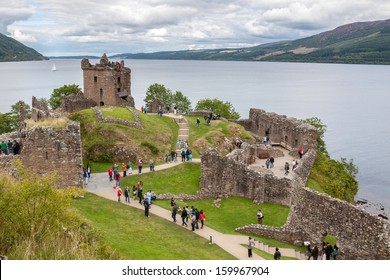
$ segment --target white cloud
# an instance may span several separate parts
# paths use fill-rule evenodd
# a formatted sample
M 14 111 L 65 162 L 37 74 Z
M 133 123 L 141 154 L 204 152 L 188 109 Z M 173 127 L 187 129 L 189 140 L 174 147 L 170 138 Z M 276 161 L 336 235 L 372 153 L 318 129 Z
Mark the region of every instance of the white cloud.
M 22 33 L 20 30 L 14 30 L 11 35 L 14 39 L 19 41 L 22 42 L 26 42 L 30 43 L 33 42 L 37 42 L 36 38 L 34 36 L 27 34 Z
M 245 46 L 312 35 L 347 23 L 390 18 L 390 1 L 386 0 L 275 0 L 112 0 L 11 0 L 0 0 L 0 32 L 13 34 L 14 38 L 30 45 L 45 55 L 58 54 L 72 52 L 77 53 L 99 54 L 103 51 L 110 53 L 133 52 L 141 52 L 220 47 Z

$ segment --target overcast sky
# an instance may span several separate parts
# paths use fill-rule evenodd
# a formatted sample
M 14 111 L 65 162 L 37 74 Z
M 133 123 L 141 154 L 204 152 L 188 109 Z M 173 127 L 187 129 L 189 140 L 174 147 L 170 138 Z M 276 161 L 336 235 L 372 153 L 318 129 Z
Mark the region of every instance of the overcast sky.
M 246 47 L 271 42 L 301 38 L 332 29 L 344 24 L 361 21 L 390 19 L 390 0 L 299 0 L 295 1 L 281 0 L 0 0 L 0 33 L 10 36 L 45 55 L 101 55 L 104 51 L 109 55 L 127 52 L 131 53 L 228 47 Z

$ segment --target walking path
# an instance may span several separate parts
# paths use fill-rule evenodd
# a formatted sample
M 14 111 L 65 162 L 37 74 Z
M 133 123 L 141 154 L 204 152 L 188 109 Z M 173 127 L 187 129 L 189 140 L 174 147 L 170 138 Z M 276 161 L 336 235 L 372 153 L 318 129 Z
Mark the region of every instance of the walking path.
M 206 226 L 202 229 L 195 230 L 194 233 L 204 238 L 217 245 L 238 259 L 243 260 L 258 260 L 262 258 L 253 252 L 253 257 L 249 259 L 247 249 L 241 244 L 248 244 L 248 236 L 241 235 L 223 234 Z M 109 181 L 108 174 L 106 173 L 93 173 L 87 186 L 88 191 L 102 197 L 112 200 L 117 201 L 117 195 L 116 190 L 112 188 L 113 183 Z M 188 140 L 189 134 L 189 125 L 185 118 L 181 119 L 177 115 L 170 114 L 167 116 L 174 118 L 179 126 L 179 135 L 178 139 L 184 141 Z M 156 215 L 167 220 L 172 221 L 171 211 L 165 209 L 157 205 L 153 205 L 150 210 L 150 215 Z M 301 259 L 305 259 L 305 255 L 292 249 L 280 248 L 282 256 L 291 257 Z M 275 253 L 275 247 L 271 247 L 255 240 L 256 248 L 271 254 Z M 184 162 L 178 161 L 155 166 L 155 171 L 157 171 L 176 166 Z M 122 204 L 144 210 L 144 206 L 140 204 L 136 201 L 132 200 L 130 204 Z M 150 169 L 143 168 L 142 174 L 150 172 Z M 200 163 L 200 159 L 194 159 L 191 161 Z M 172 226 L 181 226 L 180 222 Z M 191 230 L 190 226 L 186 229 Z M 136 172 L 139 170 L 132 170 Z

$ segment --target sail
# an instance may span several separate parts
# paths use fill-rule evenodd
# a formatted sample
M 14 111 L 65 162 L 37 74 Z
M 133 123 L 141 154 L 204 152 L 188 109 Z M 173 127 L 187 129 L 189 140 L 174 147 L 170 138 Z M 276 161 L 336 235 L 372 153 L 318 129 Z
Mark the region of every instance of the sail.
M 56 71 L 56 66 L 53 62 L 52 69 L 52 71 Z

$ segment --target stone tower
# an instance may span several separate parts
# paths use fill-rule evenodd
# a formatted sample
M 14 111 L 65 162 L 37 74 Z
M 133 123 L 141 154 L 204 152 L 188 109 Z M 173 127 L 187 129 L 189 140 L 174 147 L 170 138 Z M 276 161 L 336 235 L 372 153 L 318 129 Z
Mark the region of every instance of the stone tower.
M 83 71 L 84 89 L 84 96 L 93 100 L 100 106 L 108 105 L 111 106 L 127 106 L 134 107 L 134 99 L 131 95 L 131 72 L 130 68 L 124 66 L 124 61 L 118 62 L 110 62 L 104 53 L 100 60 L 100 63 L 96 63 L 95 65 L 91 65 L 88 59 L 83 59 L 81 62 L 81 67 Z

